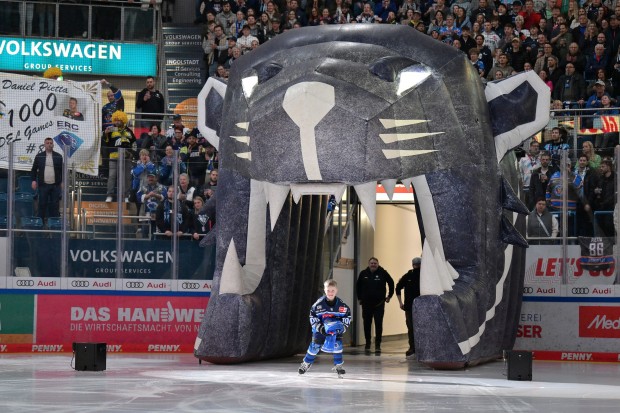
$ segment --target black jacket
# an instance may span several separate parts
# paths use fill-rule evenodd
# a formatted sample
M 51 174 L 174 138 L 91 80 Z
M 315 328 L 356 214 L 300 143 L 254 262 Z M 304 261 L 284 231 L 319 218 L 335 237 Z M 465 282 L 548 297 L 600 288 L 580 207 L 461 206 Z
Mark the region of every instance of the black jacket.
M 394 293 L 394 284 L 393 280 L 387 271 L 380 266 L 373 274 L 368 267 L 360 273 L 357 282 L 357 292 L 358 298 L 361 302 L 362 306 L 378 306 L 383 304 L 387 298 L 391 298 Z M 389 295 L 386 290 L 386 283 L 389 289 Z
M 43 151 L 38 153 L 35 157 L 32 168 L 31 174 L 32 181 L 37 181 L 39 185 L 44 183 L 44 174 L 46 162 L 46 153 L 47 152 Z M 53 150 L 52 154 L 52 158 L 54 167 L 55 185 L 59 185 L 62 181 L 63 159 L 61 155 Z
M 581 76 L 575 72 L 572 76 L 562 75 L 559 79 L 553 90 L 553 99 L 556 100 L 575 102 L 581 99 L 587 99 L 585 82 Z
M 405 308 L 403 309 L 406 311 L 412 311 L 412 306 L 414 299 L 420 295 L 420 268 L 410 269 L 406 274 L 404 274 L 401 278 L 396 285 L 396 294 L 400 295 L 400 291 L 404 289 L 405 298 L 403 303 Z
M 140 91 L 136 99 L 136 109 L 140 110 L 143 113 L 165 113 L 165 103 L 163 94 L 158 90 L 154 90 L 151 94 L 151 98 L 146 101 L 144 99 L 145 95 L 149 89 L 145 88 Z M 156 118 L 154 115 L 150 117 Z
M 156 210 L 156 223 L 157 227 L 161 233 L 165 233 L 167 231 L 172 231 L 172 223 L 173 215 L 172 217 L 173 206 L 171 201 L 164 199 L 158 206 Z M 178 232 L 186 233 L 191 223 L 191 216 L 189 211 L 183 202 L 178 201 L 178 210 L 177 212 L 179 221 L 178 226 Z

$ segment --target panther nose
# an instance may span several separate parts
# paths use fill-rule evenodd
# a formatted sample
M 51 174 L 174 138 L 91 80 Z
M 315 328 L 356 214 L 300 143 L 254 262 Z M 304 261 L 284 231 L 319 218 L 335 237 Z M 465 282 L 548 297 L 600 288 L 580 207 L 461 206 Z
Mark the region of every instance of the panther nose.
M 284 109 L 293 122 L 299 127 L 303 163 L 308 180 L 322 180 L 318 159 L 316 144 L 315 132 L 314 128 L 329 112 L 335 105 L 335 92 L 333 86 L 319 82 L 301 82 L 288 88 L 285 94 L 282 105 Z

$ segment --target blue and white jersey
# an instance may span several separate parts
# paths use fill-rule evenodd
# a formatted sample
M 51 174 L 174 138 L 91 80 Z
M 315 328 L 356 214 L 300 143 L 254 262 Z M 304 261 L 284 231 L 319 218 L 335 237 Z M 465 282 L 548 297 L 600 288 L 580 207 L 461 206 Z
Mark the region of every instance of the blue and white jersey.
M 320 325 L 325 323 L 328 320 L 337 320 L 342 322 L 347 330 L 348 329 L 351 321 L 351 312 L 349 307 L 341 300 L 337 296 L 331 304 L 328 301 L 326 296 L 321 296 L 312 306 L 310 312 L 310 321 L 313 332 L 317 332 Z

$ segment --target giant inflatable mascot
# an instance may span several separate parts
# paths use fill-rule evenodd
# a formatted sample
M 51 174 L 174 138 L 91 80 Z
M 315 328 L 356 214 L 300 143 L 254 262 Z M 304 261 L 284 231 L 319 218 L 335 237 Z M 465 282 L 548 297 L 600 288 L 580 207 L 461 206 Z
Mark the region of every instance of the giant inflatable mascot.
M 509 150 L 547 125 L 550 91 L 532 71 L 484 85 L 465 54 L 407 27 L 387 25 L 333 25 L 290 30 L 234 62 L 227 85 L 211 78 L 199 96 L 199 129 L 220 152 L 221 160 L 217 197 L 216 266 L 211 296 L 195 345 L 195 357 L 214 363 L 232 363 L 282 357 L 305 351 L 309 340 L 307 312 L 320 288 L 322 242 L 328 195 L 340 198 L 347 184 L 353 188 L 374 225 L 376 182 L 392 188 L 397 181 L 413 186 L 422 219 L 423 255 L 420 296 L 414 303 L 417 360 L 438 368 L 457 368 L 495 358 L 514 344 L 521 302 L 525 241 L 517 231 L 527 210 L 512 190 L 517 187 L 514 155 Z

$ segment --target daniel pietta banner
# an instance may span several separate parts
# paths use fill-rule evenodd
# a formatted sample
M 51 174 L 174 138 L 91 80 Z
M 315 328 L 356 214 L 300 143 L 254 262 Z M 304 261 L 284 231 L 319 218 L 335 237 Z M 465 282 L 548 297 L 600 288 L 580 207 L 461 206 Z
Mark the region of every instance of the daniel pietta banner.
M 62 154 L 66 145 L 68 149 L 68 167 L 84 174 L 93 175 L 98 174 L 100 146 L 100 118 L 101 86 L 99 81 L 84 82 L 60 81 L 38 77 L 30 77 L 0 72 L 0 168 L 9 168 L 9 145 L 14 145 L 14 168 L 18 170 L 30 170 L 36 154 L 43 150 L 44 139 L 50 137 L 55 141 L 54 150 Z

